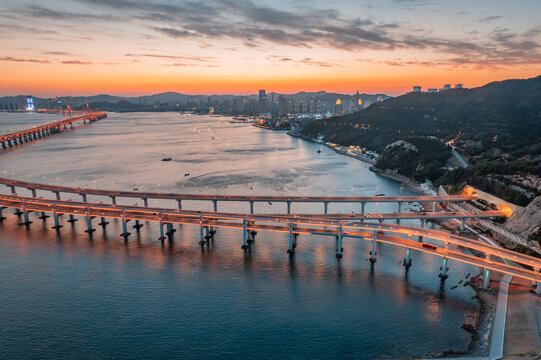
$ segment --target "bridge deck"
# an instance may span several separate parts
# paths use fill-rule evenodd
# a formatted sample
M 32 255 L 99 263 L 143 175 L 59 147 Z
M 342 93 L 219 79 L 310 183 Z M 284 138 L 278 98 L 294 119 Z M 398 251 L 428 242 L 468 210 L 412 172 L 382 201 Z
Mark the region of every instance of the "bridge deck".
M 294 233 L 351 237 L 371 240 L 375 234 L 376 241 L 426 252 L 439 256 L 510 274 L 534 281 L 541 281 L 541 273 L 518 266 L 505 264 L 502 260 L 507 260 L 529 266 L 535 269 L 541 268 L 541 261 L 536 258 L 493 246 L 477 241 L 435 230 L 386 224 L 351 223 L 342 219 L 325 219 L 323 213 L 318 218 L 295 215 L 264 215 L 206 212 L 105 204 L 50 200 L 39 198 L 28 198 L 12 195 L 2 195 L 0 199 L 0 205 L 9 208 L 19 209 L 27 213 L 31 211 L 40 211 L 59 214 L 67 214 L 91 217 L 117 218 L 124 221 L 137 220 L 176 224 L 180 224 L 242 229 L 261 231 L 272 231 L 286 233 L 291 232 L 291 226 L 294 226 Z M 411 240 L 412 236 L 418 236 L 442 242 L 444 247 L 425 248 L 422 243 Z M 484 258 L 461 252 L 463 248 L 484 253 Z M 457 245 L 455 250 L 450 249 L 448 245 Z

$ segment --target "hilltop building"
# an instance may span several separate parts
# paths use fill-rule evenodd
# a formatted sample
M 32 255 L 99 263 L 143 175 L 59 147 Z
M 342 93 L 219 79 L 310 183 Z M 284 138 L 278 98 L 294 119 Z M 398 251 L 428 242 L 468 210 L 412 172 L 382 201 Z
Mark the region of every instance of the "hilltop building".
M 342 115 L 343 111 L 343 107 L 340 99 L 337 99 L 335 104 L 334 107 L 333 115 L 336 116 Z

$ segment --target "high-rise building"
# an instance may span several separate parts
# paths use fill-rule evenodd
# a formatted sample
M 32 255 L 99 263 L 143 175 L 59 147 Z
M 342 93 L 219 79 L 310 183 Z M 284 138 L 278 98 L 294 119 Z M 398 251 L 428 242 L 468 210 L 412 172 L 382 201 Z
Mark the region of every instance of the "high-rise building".
M 259 90 L 259 113 L 262 114 L 267 112 L 266 91 L 265 93 L 265 90 Z
M 351 111 L 355 112 L 363 109 L 363 105 L 362 101 L 361 96 L 358 91 L 357 91 L 352 98 L 351 105 Z
M 422 88 L 421 86 L 413 86 L 413 92 L 421 92 Z
M 455 85 L 455 89 L 462 89 L 463 87 L 464 86 L 460 83 Z
M 337 99 L 335 104 L 334 107 L 333 115 L 336 116 L 342 115 L 343 111 L 343 107 L 340 99 Z
M 280 95 L 278 98 L 278 115 L 281 116 L 288 113 L 288 104 L 286 99 L 284 96 Z

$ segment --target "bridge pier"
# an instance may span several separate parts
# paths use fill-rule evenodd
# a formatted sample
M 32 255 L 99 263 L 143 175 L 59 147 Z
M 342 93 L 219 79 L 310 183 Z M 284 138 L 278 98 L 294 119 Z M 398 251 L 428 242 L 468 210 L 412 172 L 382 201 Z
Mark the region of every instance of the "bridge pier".
M 2 213 L 3 210 L 6 209 L 4 206 L 0 206 L 0 221 L 4 220 L 7 218 L 3 216 Z
M 72 223 L 72 224 L 78 220 L 78 219 L 75 218 L 73 214 L 69 214 L 69 219 L 66 221 Z
M 376 256 L 376 245 L 377 231 L 375 230 L 373 230 L 372 249 L 370 252 L 370 256 L 369 260 L 371 263 L 375 263 L 377 261 Z
M 250 207 L 250 214 L 253 214 L 254 212 L 254 201 L 252 200 L 249 201 Z
M 218 212 L 217 201 L 218 200 L 213 200 L 213 206 L 214 212 Z
M 396 204 L 398 205 L 397 209 L 398 211 L 396 212 L 401 213 L 401 209 L 402 203 L 400 201 Z
M 31 220 L 30 222 L 28 215 L 28 211 L 26 209 L 26 205 L 24 199 L 22 202 L 22 212 L 24 216 L 24 222 L 20 223 L 20 225 L 29 225 L 33 222 Z
M 82 201 L 86 203 L 87 201 L 87 195 L 83 193 L 79 194 L 82 196 Z
M 142 199 L 144 203 L 144 207 L 148 207 L 148 198 L 142 198 Z
M 338 229 L 337 244 L 337 251 L 335 256 L 339 259 L 343 257 L 342 239 L 343 239 L 342 229 L 342 225 L 340 224 Z
M 324 202 L 324 214 L 327 214 L 328 212 L 328 204 L 329 204 L 328 202 Z
M 54 203 L 52 206 L 53 212 L 54 226 L 52 228 L 57 230 L 61 228 L 63 226 L 59 224 L 58 216 L 56 210 L 56 206 Z
M 246 250 L 249 246 L 247 242 L 247 234 L 246 223 L 246 219 L 243 219 L 243 243 L 241 247 L 241 249 Z
M 165 239 L 163 228 L 163 220 L 161 212 L 159 215 L 159 225 L 160 235 L 159 239 L 163 244 L 163 242 Z
M 461 219 L 460 231 L 464 231 L 465 230 L 465 226 L 466 218 L 462 218 L 464 219 Z
M 91 234 L 96 230 L 92 228 L 91 220 L 93 219 L 90 217 L 89 210 L 89 209 L 90 208 L 86 207 L 86 219 L 87 229 L 85 230 L 84 231 L 90 234 Z
M 135 220 L 135 225 L 134 223 L 133 228 L 137 230 L 138 232 L 140 228 L 143 227 L 143 224 L 140 224 L 139 220 Z
M 110 223 L 106 221 L 105 217 L 101 217 L 101 222 L 97 224 L 100 225 L 103 227 L 104 227 L 108 224 Z
M 206 243 L 204 239 L 204 233 L 203 235 L 204 230 L 202 217 L 200 214 L 200 220 L 199 224 L 200 228 L 200 239 L 199 244 L 203 246 L 204 246 L 205 242 Z
M 447 262 L 447 258 L 445 257 L 443 257 L 443 263 L 442 265 L 440 274 L 438 275 L 442 280 L 442 281 L 448 278 L 447 271 L 448 271 Z
M 171 223 L 167 223 L 166 226 L 166 234 L 170 240 L 172 239 L 175 231 L 175 229 L 173 229 L 173 224 Z
M 291 201 L 287 201 L 287 214 L 291 214 Z
M 116 196 L 110 196 L 112 201 L 112 204 L 115 205 L 116 205 Z
M 406 248 L 406 256 L 402 265 L 406 267 L 407 270 L 412 265 L 412 261 L 410 257 L 410 248 Z
M 484 276 L 483 287 L 484 289 L 488 289 L 489 288 L 490 278 L 490 270 L 487 268 L 485 268 L 484 271 Z
M 180 199 L 177 200 L 178 209 L 181 210 L 182 208 L 182 200 Z M 147 206 L 149 205 L 144 205 Z
M 60 192 L 56 191 L 53 191 L 53 194 L 54 192 L 56 196 L 56 200 L 60 201 L 61 199 Z
M 289 225 L 289 247 L 287 251 L 288 254 L 293 254 L 295 251 L 293 244 L 293 224 L 290 220 Z
M 120 235 L 120 236 L 125 238 L 126 239 L 130 234 L 127 230 L 127 221 L 125 215 L 125 211 L 126 210 L 122 209 L 121 214 L 122 228 L 122 232 Z
M 365 212 L 365 202 L 361 202 L 361 213 L 364 214 Z

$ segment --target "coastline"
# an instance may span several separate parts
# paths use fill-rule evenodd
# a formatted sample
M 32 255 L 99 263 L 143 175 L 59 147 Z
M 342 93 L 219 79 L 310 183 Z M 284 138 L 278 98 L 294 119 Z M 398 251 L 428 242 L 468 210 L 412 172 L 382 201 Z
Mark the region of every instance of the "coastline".
M 474 323 L 475 332 L 470 333 L 470 339 L 465 350 L 460 350 L 450 349 L 438 354 L 429 355 L 429 359 L 441 359 L 464 358 L 471 357 L 480 358 L 487 357 L 489 354 L 492 335 L 492 330 L 496 313 L 496 306 L 498 291 L 494 294 L 492 290 L 488 290 L 482 289 L 481 270 L 480 274 L 472 276 L 469 280 L 465 279 L 464 286 L 470 286 L 475 292 L 474 298 L 477 300 L 477 309 L 474 313 L 475 320 Z M 421 183 L 416 182 L 402 175 L 389 173 L 390 172 L 375 167 L 375 163 L 350 155 L 345 152 L 340 152 L 323 143 L 325 145 L 340 154 L 349 156 L 373 165 L 368 169 L 380 176 L 399 182 L 415 193 L 426 195 Z M 288 135 L 312 142 L 319 143 L 313 139 L 288 131 Z M 501 277 L 500 275 L 496 283 L 499 290 Z M 465 325 L 467 320 L 472 315 L 465 314 Z M 424 356 L 419 357 L 410 357 L 409 359 L 423 358 Z M 466 331 L 463 327 L 458 331 Z

